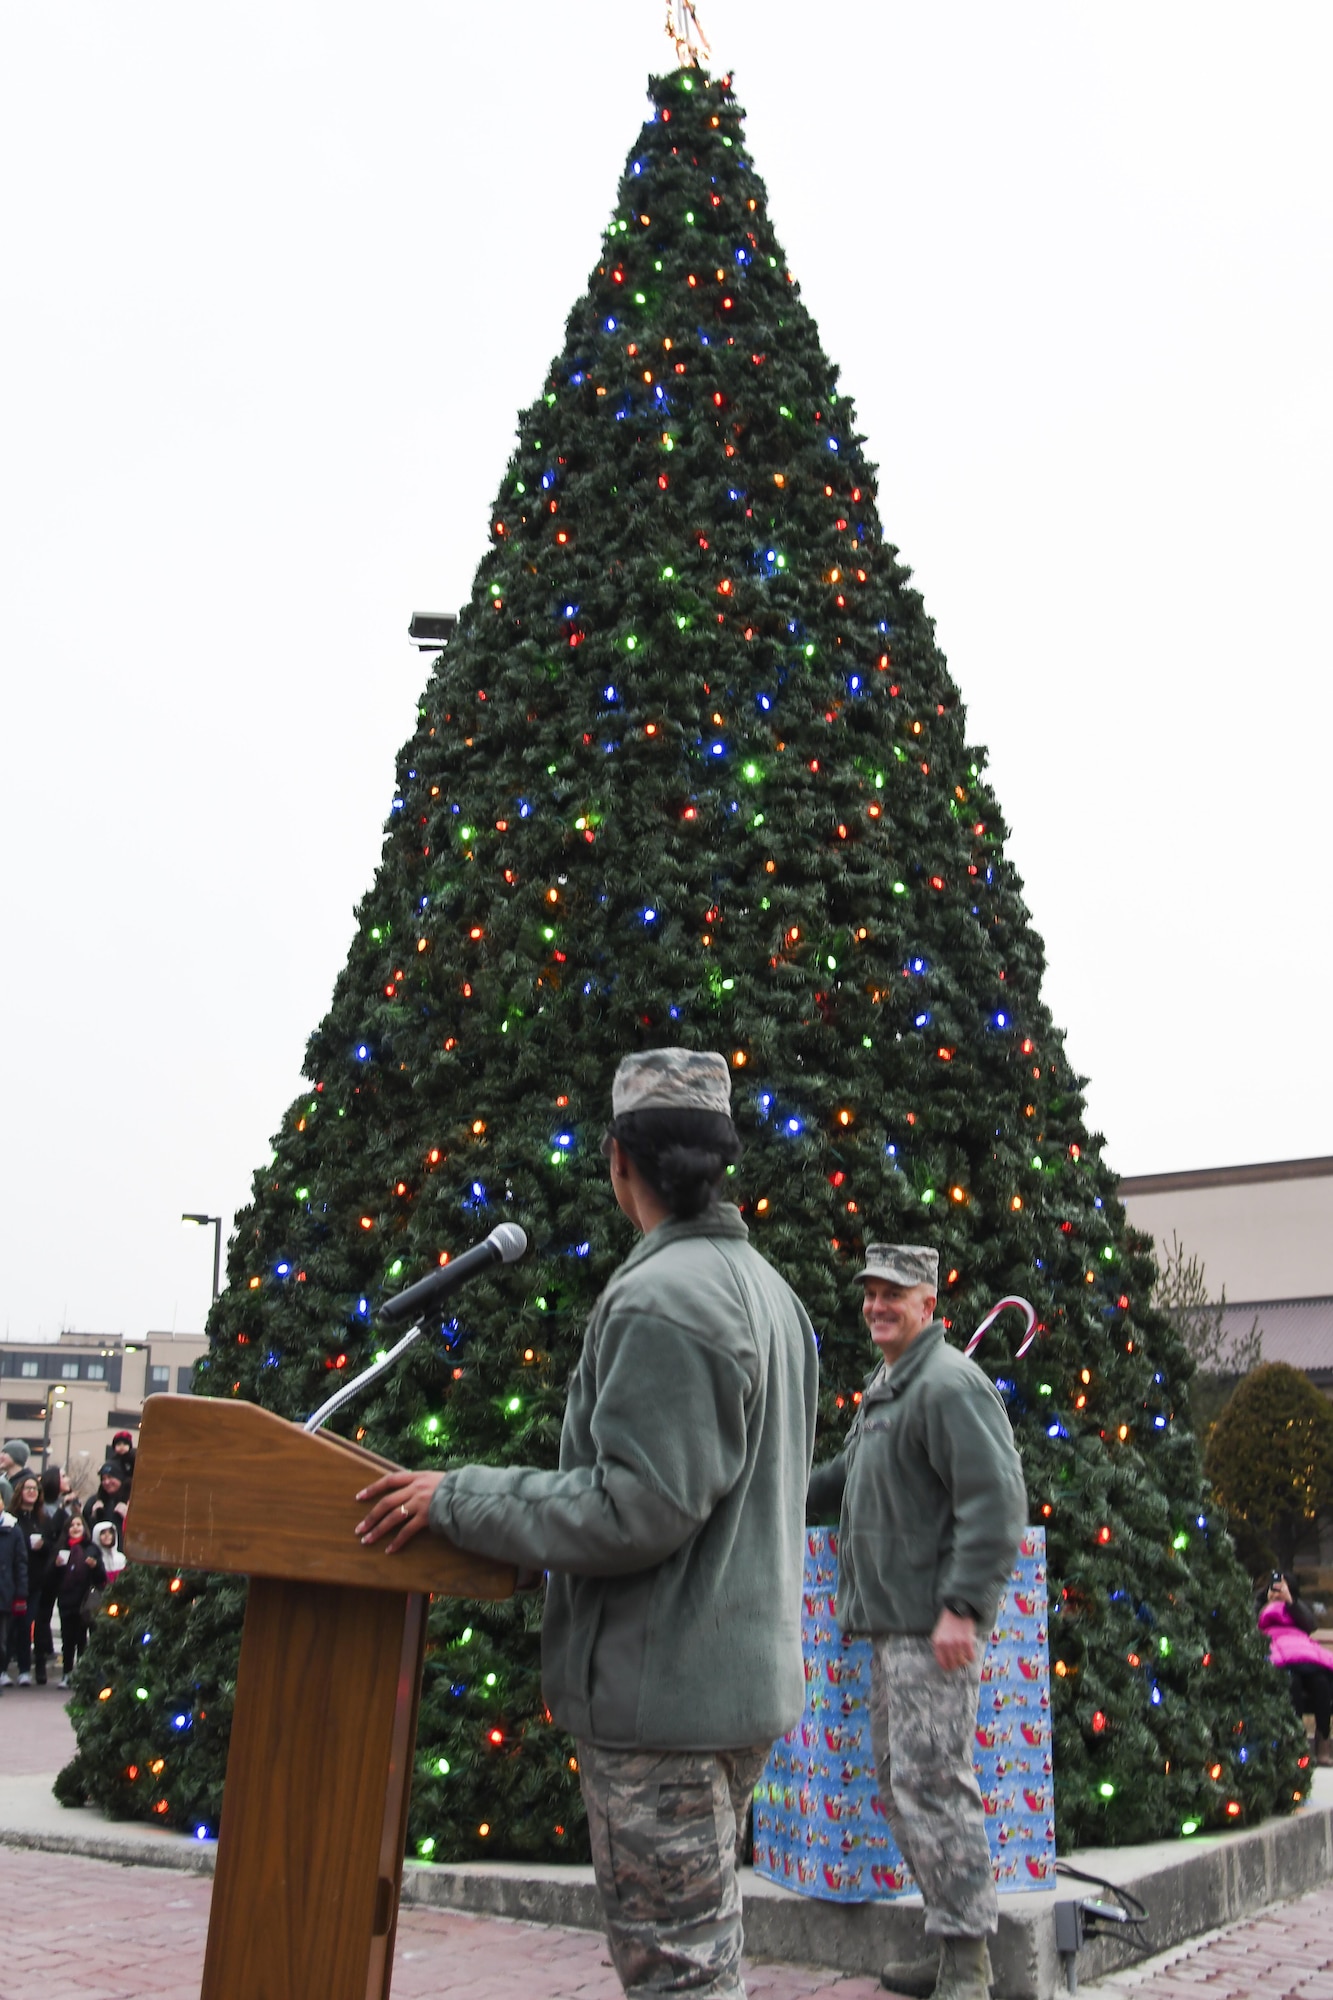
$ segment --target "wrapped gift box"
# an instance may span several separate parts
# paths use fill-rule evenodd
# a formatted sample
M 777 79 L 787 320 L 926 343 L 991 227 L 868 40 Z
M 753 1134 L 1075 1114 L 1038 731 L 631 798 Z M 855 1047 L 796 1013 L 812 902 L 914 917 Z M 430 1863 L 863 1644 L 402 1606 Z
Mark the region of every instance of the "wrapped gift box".
M 754 1867 L 759 1874 L 801 1893 L 844 1902 L 888 1900 L 914 1892 L 915 1884 L 888 1827 L 878 1793 L 869 1711 L 871 1645 L 867 1641 L 843 1639 L 834 1616 L 837 1576 L 837 1531 L 808 1531 L 802 1622 L 807 1701 L 800 1724 L 775 1744 L 754 1799 Z M 1045 1538 L 1040 1528 L 1028 1530 L 996 1618 L 983 1662 L 974 1765 L 982 1793 L 997 1886 L 1001 1892 L 1054 1883 L 1054 1835 Z

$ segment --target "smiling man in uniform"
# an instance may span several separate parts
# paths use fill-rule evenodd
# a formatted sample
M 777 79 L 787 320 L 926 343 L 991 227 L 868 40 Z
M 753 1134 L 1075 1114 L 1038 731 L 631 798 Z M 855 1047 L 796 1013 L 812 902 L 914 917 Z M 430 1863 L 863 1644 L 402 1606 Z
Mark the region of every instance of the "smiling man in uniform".
M 892 1832 L 918 1883 L 925 1905 L 926 1952 L 886 1964 L 882 1982 L 894 1992 L 943 2000 L 987 2000 L 991 1976 L 987 1939 L 998 1927 L 998 1908 L 981 1798 L 972 1763 L 982 1654 L 1027 1521 L 1021 1466 L 1002 1399 L 982 1370 L 946 1342 L 943 1322 L 937 1317 L 938 1253 L 923 1246 L 870 1244 L 862 1273 L 863 1317 L 882 1360 L 868 1383 L 842 1453 L 813 1474 L 807 1499 L 810 1519 L 839 1518 L 837 1619 L 843 1631 L 872 1640 L 872 1727 L 881 1795 Z

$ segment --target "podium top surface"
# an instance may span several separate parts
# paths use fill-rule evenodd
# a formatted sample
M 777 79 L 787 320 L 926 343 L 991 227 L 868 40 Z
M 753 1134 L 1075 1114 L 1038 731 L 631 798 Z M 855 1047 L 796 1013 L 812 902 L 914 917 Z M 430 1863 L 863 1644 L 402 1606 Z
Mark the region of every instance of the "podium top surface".
M 430 1532 L 419 1535 L 399 1554 L 388 1557 L 382 1543 L 367 1549 L 352 1532 L 365 1510 L 354 1495 L 391 1466 L 379 1457 L 330 1434 L 311 1434 L 256 1405 L 216 1398 L 157 1394 L 145 1402 L 124 1541 L 125 1553 L 134 1561 L 318 1583 L 488 1599 L 509 1597 L 516 1577 L 511 1566 L 465 1552 Z

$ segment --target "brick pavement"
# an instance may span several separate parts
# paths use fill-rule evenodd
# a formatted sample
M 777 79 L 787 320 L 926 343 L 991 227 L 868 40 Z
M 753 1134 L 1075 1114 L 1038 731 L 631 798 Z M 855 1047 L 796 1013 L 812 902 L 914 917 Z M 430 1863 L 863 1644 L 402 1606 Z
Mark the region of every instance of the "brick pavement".
M 0 1847 L 0 1961 L 3 1990 L 39 1991 L 48 2000 L 197 2000 L 211 1887 L 209 1879 L 160 1870 Z M 609 1967 L 604 1940 L 594 1933 L 415 1908 L 401 1914 L 393 1986 L 394 2000 L 616 2000 L 621 1989 Z M 1087 1988 L 1110 2000 L 1333 2000 L 1333 1888 L 1322 1889 Z M 6 1689 L 0 1699 L 0 1774 L 16 1776 L 56 1770 L 73 1751 L 73 1738 L 59 1689 Z M 877 1981 L 769 1963 L 747 1969 L 750 2000 L 884 2000 Z M 30 1922 L 35 1907 L 46 1913 L 40 1926 Z
M 1333 1888 L 1317 1890 L 1142 1965 L 1098 1981 L 1089 1990 L 1109 2000 L 1113 1994 L 1138 2000 L 1333 2000 Z
M 198 2000 L 212 1883 L 209 1879 L 70 1856 L 0 1848 L 0 1957 L 4 1992 L 35 1993 L 47 2000 Z M 621 1990 L 607 1959 L 605 1941 L 596 1933 L 421 1909 L 404 1909 L 399 1920 L 392 2000 L 620 2000 Z M 877 1981 L 784 1965 L 751 1966 L 746 1979 L 751 2000 L 885 2000 Z

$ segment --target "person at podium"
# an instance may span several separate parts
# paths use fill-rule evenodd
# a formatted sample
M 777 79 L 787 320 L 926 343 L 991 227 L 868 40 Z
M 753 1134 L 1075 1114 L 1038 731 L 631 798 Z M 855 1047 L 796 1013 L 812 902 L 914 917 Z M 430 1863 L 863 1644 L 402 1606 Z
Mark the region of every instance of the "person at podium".
M 667 1049 L 626 1057 L 613 1078 L 612 1117 L 603 1144 L 613 1196 L 640 1236 L 594 1307 L 568 1395 L 558 1470 L 473 1465 L 443 1473 L 391 1472 L 357 1496 L 370 1505 L 356 1532 L 392 1553 L 426 1528 L 471 1551 L 548 1574 L 542 1645 L 544 1698 L 556 1722 L 575 1737 L 594 1862 L 615 1967 L 626 1991 L 687 1990 L 721 2000 L 743 1997 L 741 1907 L 735 1870 L 751 1796 L 773 1740 L 798 1722 L 805 1702 L 800 1626 L 805 1496 L 816 1430 L 817 1354 L 812 1326 L 799 1298 L 752 1245 L 737 1207 L 720 1199 L 726 1170 L 742 1150 L 731 1115 L 729 1066 L 720 1054 Z

